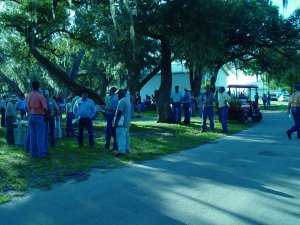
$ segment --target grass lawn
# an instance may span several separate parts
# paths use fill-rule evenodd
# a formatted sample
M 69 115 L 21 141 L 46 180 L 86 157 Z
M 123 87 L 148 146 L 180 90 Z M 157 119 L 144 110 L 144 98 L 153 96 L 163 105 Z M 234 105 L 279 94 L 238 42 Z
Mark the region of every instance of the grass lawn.
M 28 190 L 35 188 L 50 189 L 53 185 L 70 180 L 75 180 L 79 181 L 87 179 L 89 175 L 89 171 L 94 168 L 109 169 L 128 165 L 135 162 L 157 158 L 164 155 L 188 149 L 215 140 L 224 136 L 220 131 L 220 123 L 215 120 L 216 133 L 209 132 L 200 134 L 199 130 L 200 126 L 200 117 L 193 118 L 190 126 L 174 124 L 167 124 L 157 123 L 153 117 L 157 113 L 153 112 L 142 112 L 142 119 L 133 119 L 130 131 L 131 141 L 131 153 L 125 157 L 121 158 L 116 158 L 114 152 L 108 151 L 101 148 L 104 144 L 105 128 L 105 123 L 102 119 L 94 122 L 95 130 L 95 143 L 96 149 L 91 152 L 88 148 L 78 149 L 76 138 L 64 138 L 58 140 L 56 148 L 50 148 L 51 156 L 51 160 L 46 160 L 30 159 L 29 155 L 24 152 L 21 146 L 8 146 L 4 138 L 5 130 L 0 127 L 0 204 L 11 200 L 13 197 L 25 195 Z M 229 128 L 231 133 L 235 133 L 252 126 L 252 122 L 246 125 L 238 123 L 234 121 L 230 121 Z M 87 145 L 87 138 L 85 138 L 85 145 Z

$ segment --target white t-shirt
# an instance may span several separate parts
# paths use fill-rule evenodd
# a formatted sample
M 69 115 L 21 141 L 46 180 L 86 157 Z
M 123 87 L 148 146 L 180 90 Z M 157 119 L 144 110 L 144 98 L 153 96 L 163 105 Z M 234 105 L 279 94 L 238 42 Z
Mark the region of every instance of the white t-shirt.
M 119 100 L 117 108 L 117 111 L 122 111 L 122 115 L 124 116 L 124 122 L 122 127 L 124 128 L 128 128 L 130 127 L 131 115 L 131 109 L 130 96 L 127 95 L 120 100 Z

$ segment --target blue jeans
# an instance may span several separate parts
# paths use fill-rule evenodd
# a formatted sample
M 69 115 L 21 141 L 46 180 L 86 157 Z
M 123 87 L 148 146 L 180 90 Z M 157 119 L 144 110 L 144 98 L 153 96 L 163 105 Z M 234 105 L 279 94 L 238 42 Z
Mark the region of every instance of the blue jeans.
M 45 132 L 46 130 L 46 126 L 43 115 L 30 115 L 29 118 L 29 123 L 30 143 L 30 153 L 31 157 L 45 157 L 48 153 L 47 149 L 45 147 L 45 142 L 46 136 Z
M 266 105 L 266 109 L 271 109 L 270 100 L 267 100 Z
M 220 108 L 220 117 L 221 121 L 220 121 L 222 125 L 222 131 L 223 133 L 227 133 L 228 131 L 227 123 L 228 117 L 228 107 L 226 106 L 224 106 Z
M 93 132 L 92 119 L 90 118 L 81 118 L 78 123 L 78 143 L 81 148 L 83 145 L 83 139 L 84 141 L 83 134 L 84 128 L 86 128 L 88 132 L 89 140 L 89 145 L 90 147 L 94 146 L 94 136 Z
M 116 127 L 113 126 L 113 124 L 114 114 L 106 114 L 106 122 L 107 120 L 106 128 L 105 133 L 106 131 L 106 135 L 105 148 L 109 148 L 110 146 L 110 142 L 112 136 L 113 138 L 113 148 L 116 149 L 117 149 L 116 134 Z
M 190 122 L 190 103 L 183 103 L 184 117 L 184 122 L 185 124 L 189 124 Z
M 27 135 L 24 145 L 24 151 L 27 153 L 31 152 L 30 151 L 30 131 L 29 126 L 28 124 L 27 131 Z
M 67 137 L 68 137 L 72 136 L 73 138 L 75 136 L 74 131 L 74 130 L 73 126 L 72 121 L 74 117 L 73 113 L 71 112 L 70 111 L 67 115 L 66 120 L 67 118 L 66 125 L 66 131 Z
M 172 111 L 173 121 L 176 123 L 181 122 L 181 102 L 173 102 L 172 105 Z
M 51 147 L 55 147 L 55 141 L 56 143 L 55 136 L 55 117 L 50 117 L 50 118 L 47 125 L 47 133 L 46 133 L 47 135 L 49 131 L 50 145 Z
M 15 118 L 12 116 L 6 116 L 5 120 L 6 130 L 5 136 L 6 138 L 7 144 L 13 144 L 15 143 L 14 134 L 14 127 L 13 123 L 15 122 Z
M 206 128 L 206 124 L 207 118 L 209 118 L 210 124 L 210 128 L 213 132 L 214 128 L 214 111 L 212 106 L 208 107 L 204 107 L 203 112 L 203 123 L 202 128 L 205 132 Z
M 292 132 L 297 132 L 297 137 L 300 138 L 300 108 L 292 107 L 291 112 L 295 123 L 287 132 L 290 134 L 294 133 Z

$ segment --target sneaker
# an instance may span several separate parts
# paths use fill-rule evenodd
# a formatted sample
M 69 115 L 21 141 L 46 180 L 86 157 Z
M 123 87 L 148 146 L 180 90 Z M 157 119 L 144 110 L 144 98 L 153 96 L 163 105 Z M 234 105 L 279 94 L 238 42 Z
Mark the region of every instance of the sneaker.
M 201 128 L 200 129 L 200 133 L 204 133 L 205 131 L 205 129 Z

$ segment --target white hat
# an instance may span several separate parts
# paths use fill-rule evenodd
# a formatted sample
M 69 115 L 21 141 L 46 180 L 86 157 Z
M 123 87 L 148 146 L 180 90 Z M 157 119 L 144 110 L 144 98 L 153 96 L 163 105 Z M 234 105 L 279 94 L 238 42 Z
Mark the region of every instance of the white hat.
M 13 93 L 9 99 L 11 101 L 17 101 L 18 99 L 18 97 L 14 94 Z

